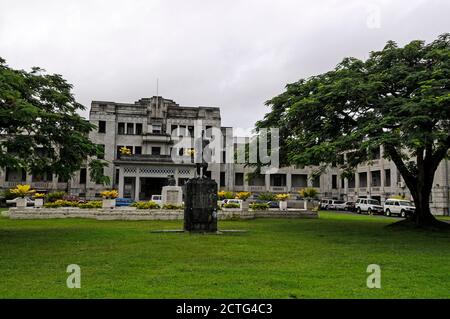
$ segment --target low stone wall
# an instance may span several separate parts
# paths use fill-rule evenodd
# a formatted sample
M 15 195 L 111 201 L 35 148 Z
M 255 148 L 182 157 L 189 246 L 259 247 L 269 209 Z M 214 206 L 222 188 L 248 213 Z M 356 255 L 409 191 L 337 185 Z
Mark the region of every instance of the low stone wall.
M 23 208 L 25 209 L 9 208 L 9 219 L 47 219 L 70 218 L 84 218 L 100 220 L 183 220 L 185 213 L 181 210 L 138 210 L 134 208 L 118 208 L 106 210 L 102 209 L 84 209 L 68 207 L 66 208 Z M 246 211 L 219 211 L 218 216 L 218 220 L 250 219 L 259 218 L 318 218 L 317 212 L 302 210 L 293 210 L 283 211 L 277 210 L 255 211 L 250 210 Z

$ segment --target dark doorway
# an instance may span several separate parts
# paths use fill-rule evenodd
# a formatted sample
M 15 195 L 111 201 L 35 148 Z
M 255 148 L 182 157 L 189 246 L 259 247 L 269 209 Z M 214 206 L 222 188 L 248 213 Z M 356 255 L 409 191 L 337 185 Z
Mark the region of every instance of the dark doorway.
M 161 195 L 162 191 L 162 187 L 167 185 L 167 178 L 141 178 L 141 188 L 140 199 L 143 200 L 150 200 L 152 195 Z

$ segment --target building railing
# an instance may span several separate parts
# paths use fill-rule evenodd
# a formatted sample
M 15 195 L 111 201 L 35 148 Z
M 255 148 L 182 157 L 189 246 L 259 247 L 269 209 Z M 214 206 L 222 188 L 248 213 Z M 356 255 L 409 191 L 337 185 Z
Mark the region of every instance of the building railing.
M 258 192 L 267 190 L 266 189 L 266 187 L 264 186 L 254 186 L 250 185 L 249 184 L 248 189 L 250 192 L 254 191 Z
M 287 187 L 285 186 L 271 186 L 270 189 L 271 192 L 285 192 L 287 191 Z

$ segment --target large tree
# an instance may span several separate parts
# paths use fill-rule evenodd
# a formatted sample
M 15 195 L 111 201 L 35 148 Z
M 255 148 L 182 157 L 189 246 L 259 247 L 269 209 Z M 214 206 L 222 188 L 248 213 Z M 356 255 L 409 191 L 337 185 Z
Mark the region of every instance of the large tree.
M 62 76 L 55 74 L 46 74 L 43 69 L 33 68 L 30 72 L 12 69 L 0 57 L 0 168 L 24 169 L 32 174 L 53 173 L 65 179 L 70 178 L 81 166 L 87 163 L 88 158 L 97 155 L 101 150 L 89 140 L 89 132 L 95 127 L 76 112 L 84 110 L 83 106 L 76 101 L 71 91 L 72 87 Z M 106 163 L 93 158 L 88 163 L 95 173 L 91 173 L 92 178 L 102 182 L 108 182 L 101 171 Z
M 363 61 L 355 58 L 346 58 L 334 69 L 326 73 L 297 81 L 286 86 L 286 91 L 266 102 L 272 109 L 264 118 L 256 124 L 257 129 L 265 127 L 280 127 L 281 152 L 287 154 L 286 159 L 288 164 L 325 166 L 345 156 L 345 160 L 340 163 L 345 174 L 353 173 L 357 165 L 373 159 L 373 150 L 383 146 L 385 157 L 393 161 L 397 167 L 412 195 L 416 206 L 416 213 L 404 223 L 427 227 L 444 227 L 430 212 L 429 202 L 434 176 L 440 162 L 447 157 L 450 146 L 450 34 L 443 34 L 430 44 L 420 41 L 413 41 L 401 48 L 393 41 L 387 43 L 383 50 L 372 52 L 367 60 Z

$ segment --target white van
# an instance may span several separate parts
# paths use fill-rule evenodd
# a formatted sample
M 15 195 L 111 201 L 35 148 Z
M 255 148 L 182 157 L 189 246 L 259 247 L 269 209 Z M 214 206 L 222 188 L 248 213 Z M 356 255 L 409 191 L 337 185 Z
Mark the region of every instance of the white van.
M 408 200 L 402 199 L 387 199 L 384 204 L 384 211 L 386 216 L 397 215 L 399 215 L 404 218 L 415 213 L 415 208 L 414 203 Z
M 358 198 L 355 204 L 356 213 L 361 214 L 362 212 L 366 212 L 370 215 L 377 214 L 383 214 L 384 211 L 383 206 L 380 205 L 379 201 L 374 199 L 368 198 Z

